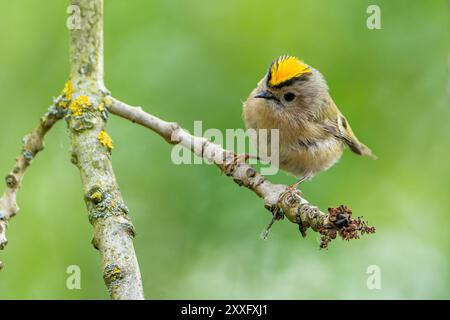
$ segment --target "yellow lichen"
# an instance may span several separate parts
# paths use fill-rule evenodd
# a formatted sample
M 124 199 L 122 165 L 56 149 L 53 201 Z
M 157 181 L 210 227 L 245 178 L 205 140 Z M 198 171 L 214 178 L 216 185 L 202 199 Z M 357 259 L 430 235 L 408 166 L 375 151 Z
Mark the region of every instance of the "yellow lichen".
M 119 267 L 115 267 L 112 271 L 112 274 L 114 277 L 120 274 L 121 273 L 121 269 Z
M 63 90 L 62 93 L 68 101 L 72 100 L 73 88 L 73 86 L 70 80 L 66 82 Z
M 93 193 L 90 197 L 90 199 L 97 203 L 101 201 L 102 199 L 102 193 L 99 191 L 97 191 Z
M 89 102 L 89 97 L 84 95 L 80 95 L 82 96 L 77 97 L 71 104 L 69 108 L 73 116 L 78 116 L 82 114 L 92 105 L 90 101 Z
M 98 110 L 101 112 L 103 112 L 105 110 L 105 106 L 104 102 L 101 102 L 98 106 Z
M 108 150 L 112 150 L 114 148 L 112 139 L 111 138 L 107 133 L 107 132 L 103 130 L 103 131 L 100 132 L 98 136 L 98 139 L 102 145 L 108 148 Z
M 104 100 L 105 105 L 108 109 L 111 105 L 112 107 L 113 102 L 109 97 L 105 97 Z
M 66 82 L 64 87 L 61 93 L 62 98 L 59 102 L 59 106 L 63 108 L 67 108 L 68 104 L 72 99 L 73 91 L 73 87 L 71 82 L 70 80 Z

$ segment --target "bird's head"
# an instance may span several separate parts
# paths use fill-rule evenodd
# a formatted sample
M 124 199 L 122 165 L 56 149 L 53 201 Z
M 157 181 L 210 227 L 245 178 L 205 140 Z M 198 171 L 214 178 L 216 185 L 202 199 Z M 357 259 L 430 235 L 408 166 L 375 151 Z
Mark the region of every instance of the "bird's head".
M 314 108 L 317 98 L 324 97 L 328 94 L 328 89 L 325 81 L 319 72 L 294 56 L 283 55 L 272 62 L 267 73 L 264 78 L 260 81 L 253 97 L 255 99 L 262 99 L 270 107 L 274 107 L 281 110 L 286 109 L 302 109 L 305 111 Z

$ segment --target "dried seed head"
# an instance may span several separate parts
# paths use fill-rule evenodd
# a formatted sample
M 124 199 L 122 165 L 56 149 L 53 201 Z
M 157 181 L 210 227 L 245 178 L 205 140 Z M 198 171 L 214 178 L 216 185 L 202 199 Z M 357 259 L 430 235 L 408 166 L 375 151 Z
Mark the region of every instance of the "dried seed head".
M 347 207 L 342 205 L 337 208 L 328 208 L 328 221 L 331 222 L 318 230 L 321 235 L 321 241 L 320 248 L 324 249 L 328 248 L 329 243 L 339 235 L 344 240 L 348 241 L 354 239 L 359 239 L 362 234 L 375 233 L 375 228 L 368 226 L 366 222 L 360 217 L 354 219 L 352 216 L 352 211 Z

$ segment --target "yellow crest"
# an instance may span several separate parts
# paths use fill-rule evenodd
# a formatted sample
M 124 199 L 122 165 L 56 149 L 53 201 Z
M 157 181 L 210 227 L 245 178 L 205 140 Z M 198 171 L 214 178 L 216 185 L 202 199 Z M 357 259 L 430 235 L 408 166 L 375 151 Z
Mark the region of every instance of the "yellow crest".
M 302 61 L 296 57 L 284 55 L 280 57 L 272 63 L 269 69 L 268 81 L 268 85 L 273 87 L 281 84 L 292 79 L 300 76 L 304 74 L 311 73 L 311 68 Z

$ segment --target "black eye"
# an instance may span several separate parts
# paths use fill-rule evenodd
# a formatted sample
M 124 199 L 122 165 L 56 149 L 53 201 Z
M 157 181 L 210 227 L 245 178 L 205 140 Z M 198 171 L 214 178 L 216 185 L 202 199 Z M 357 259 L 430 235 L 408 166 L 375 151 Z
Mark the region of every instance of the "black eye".
M 294 101 L 295 96 L 296 95 L 290 92 L 289 92 L 285 94 L 284 95 L 284 99 L 288 102 L 292 101 L 293 99 Z

